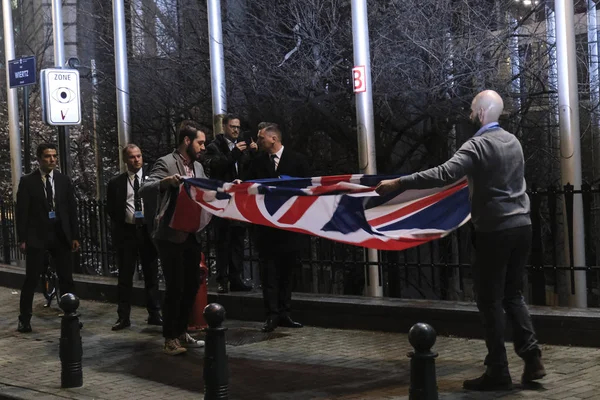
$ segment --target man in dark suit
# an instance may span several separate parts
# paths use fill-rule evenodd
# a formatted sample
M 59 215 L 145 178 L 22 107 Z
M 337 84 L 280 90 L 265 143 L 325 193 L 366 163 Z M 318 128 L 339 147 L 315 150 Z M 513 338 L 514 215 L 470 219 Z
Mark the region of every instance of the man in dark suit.
M 193 338 L 186 332 L 189 319 L 201 281 L 200 269 L 201 251 L 199 239 L 196 235 L 174 229 L 169 226 L 178 199 L 179 187 L 185 177 L 207 178 L 200 162 L 205 149 L 205 130 L 192 121 L 186 120 L 181 123 L 178 129 L 178 146 L 175 151 L 158 159 L 148 177 L 142 185 L 140 191 L 142 197 L 157 196 L 158 206 L 152 236 L 156 244 L 161 262 L 166 287 L 163 314 L 163 334 L 165 341 L 163 352 L 169 355 L 175 355 L 187 352 L 186 348 L 203 347 L 205 342 Z
M 262 329 L 265 332 L 271 332 L 278 326 L 301 328 L 302 324 L 292 320 L 290 315 L 291 309 L 291 295 L 292 289 L 291 268 L 299 262 L 300 253 L 305 243 L 305 236 L 297 233 L 259 225 L 255 227 L 255 241 L 259 255 L 264 304 L 266 313 L 266 321 Z M 251 160 L 244 178 L 251 179 L 277 178 L 283 175 L 295 177 L 307 177 L 311 176 L 309 164 L 305 157 L 284 147 L 282 143 L 282 136 L 280 128 L 275 124 L 263 124 L 257 138 L 257 144 L 261 151 Z
M 130 327 L 131 298 L 133 285 L 133 278 L 136 269 L 138 256 L 141 262 L 144 278 L 146 297 L 146 307 L 149 314 L 147 324 L 162 326 L 160 311 L 157 250 L 151 240 L 148 221 L 154 218 L 155 205 L 151 195 L 148 199 L 142 199 L 139 193 L 139 189 L 144 180 L 146 171 L 143 167 L 143 157 L 140 148 L 134 144 L 128 144 L 123 150 L 123 158 L 127 166 L 127 171 L 111 179 L 107 187 L 107 212 L 111 219 L 112 225 L 112 239 L 117 251 L 117 263 L 119 271 L 118 280 L 118 319 L 111 329 L 115 331 Z
M 213 218 L 216 235 L 216 261 L 218 293 L 226 293 L 230 291 L 252 291 L 252 286 L 246 284 L 242 279 L 244 252 L 244 242 L 246 231 L 246 225 L 241 222 L 220 218 Z M 242 177 L 242 170 L 248 156 L 248 144 L 240 136 L 240 119 L 231 114 L 226 114 L 222 121 L 224 133 L 216 136 L 214 140 L 207 146 L 206 159 L 205 163 L 212 179 L 217 179 L 227 182 L 231 182 Z
M 55 169 L 57 165 L 57 150 L 55 145 L 43 143 L 39 145 L 36 152 L 39 168 L 33 172 L 22 177 L 19 184 L 17 195 L 16 213 L 17 233 L 20 251 L 26 255 L 26 276 L 22 287 L 20 299 L 20 312 L 17 330 L 22 333 L 32 332 L 31 324 L 33 296 L 44 266 L 44 261 L 47 251 L 52 256 L 56 266 L 61 293 L 73 293 L 74 289 L 72 259 L 71 254 L 80 248 L 77 214 L 77 205 L 71 180 Z

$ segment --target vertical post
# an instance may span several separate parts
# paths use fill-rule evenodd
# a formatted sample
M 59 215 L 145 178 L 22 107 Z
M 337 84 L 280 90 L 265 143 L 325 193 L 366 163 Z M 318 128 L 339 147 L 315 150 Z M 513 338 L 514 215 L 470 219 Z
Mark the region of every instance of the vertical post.
M 572 0 L 555 0 L 556 38 L 558 77 L 559 122 L 561 143 L 561 173 L 563 185 L 572 184 L 575 190 L 580 190 L 582 181 L 578 94 L 574 26 L 574 10 Z M 582 199 L 580 195 L 576 195 L 573 200 L 573 246 L 567 249 L 566 264 L 570 264 L 571 258 L 576 267 L 585 266 L 585 243 Z M 587 307 L 586 270 L 577 270 L 573 275 L 575 292 L 571 294 L 571 306 L 583 308 Z M 565 219 L 565 230 L 568 225 Z
M 63 68 L 65 63 L 64 42 L 63 28 L 62 7 L 62 0 L 52 0 L 53 41 L 54 45 L 54 60 L 56 67 Z M 68 142 L 69 144 L 69 129 L 65 126 L 59 126 L 57 130 L 58 132 L 58 142 L 59 164 L 62 172 L 68 175 L 70 171 L 70 158 Z
M 203 312 L 204 318 L 209 327 L 206 330 L 206 339 L 203 374 L 205 387 L 204 396 L 204 400 L 229 400 L 229 377 L 228 358 L 226 352 L 226 342 L 225 333 L 227 328 L 222 326 L 226 314 L 224 307 L 216 303 L 211 303 L 206 306 Z
M 600 178 L 600 109 L 598 108 L 600 103 L 600 84 L 599 59 L 598 38 L 597 15 L 597 7 L 594 0 L 587 0 L 587 21 L 588 43 L 588 61 L 589 73 L 590 95 L 590 103 L 593 105 L 591 111 L 591 120 L 593 168 L 592 168 L 594 180 Z
M 356 96 L 357 130 L 359 161 L 359 166 L 362 173 L 373 175 L 377 173 L 376 160 L 373 110 L 371 76 L 371 67 L 368 23 L 367 0 L 352 0 L 352 23 L 354 58 L 354 89 Z M 377 250 L 373 249 L 367 249 L 367 256 L 368 264 L 365 269 L 366 280 L 365 295 L 382 298 L 383 292 L 380 276 L 380 268 Z
M 224 66 L 223 37 L 222 32 L 221 9 L 221 0 L 207 0 L 207 4 L 209 28 L 209 39 L 210 61 L 213 120 L 213 131 L 215 135 L 221 132 L 218 131 L 220 125 L 215 117 L 220 114 L 227 113 L 227 101 L 226 86 Z
M 116 87 L 117 107 L 118 141 L 119 164 L 122 172 L 124 172 L 126 167 L 122 158 L 122 150 L 130 141 L 131 131 L 129 98 L 128 71 L 126 32 L 124 2 L 123 0 L 113 0 L 113 22 L 114 36 L 115 58 L 115 69 Z
M 18 103 L 18 98 L 17 89 L 10 88 L 8 61 L 15 58 L 13 25 L 11 0 L 2 0 L 3 12 L 4 35 L 7 99 L 7 105 L 9 120 L 9 137 L 11 164 L 11 171 L 13 195 L 13 199 L 16 200 L 16 195 L 22 171 L 21 156 L 21 147 L 19 126 Z
M 102 156 L 101 139 L 98 134 L 97 130 L 98 110 L 98 84 L 96 64 L 95 59 L 91 59 L 91 68 L 92 90 L 92 105 L 93 141 L 95 152 L 96 182 L 96 200 L 101 201 L 104 197 L 104 186 L 103 177 Z
M 31 173 L 31 164 L 30 160 L 31 154 L 30 131 L 29 110 L 29 86 L 24 86 L 23 89 L 23 126 L 24 134 L 23 132 L 24 155 L 24 169 L 26 174 Z

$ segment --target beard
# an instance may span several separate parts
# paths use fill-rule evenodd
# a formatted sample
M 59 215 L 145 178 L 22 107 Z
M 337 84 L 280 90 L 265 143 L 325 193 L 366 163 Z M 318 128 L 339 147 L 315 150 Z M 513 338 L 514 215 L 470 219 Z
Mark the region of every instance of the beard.
M 482 122 L 479 117 L 480 116 L 476 115 L 475 116 L 472 121 L 472 122 L 476 127 L 478 129 L 482 127 L 483 126 Z
M 193 147 L 193 143 L 190 143 L 187 148 L 186 152 L 192 162 L 196 161 L 201 162 L 204 160 L 204 152 L 202 151 L 196 153 Z

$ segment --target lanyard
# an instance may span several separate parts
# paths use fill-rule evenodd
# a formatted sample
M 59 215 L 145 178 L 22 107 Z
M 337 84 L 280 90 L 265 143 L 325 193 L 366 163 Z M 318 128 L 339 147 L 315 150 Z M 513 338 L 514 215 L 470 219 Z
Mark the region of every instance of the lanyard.
M 491 123 L 481 128 L 475 133 L 474 137 L 482 135 L 488 131 L 494 129 L 499 128 L 499 123 L 495 122 L 497 123 Z

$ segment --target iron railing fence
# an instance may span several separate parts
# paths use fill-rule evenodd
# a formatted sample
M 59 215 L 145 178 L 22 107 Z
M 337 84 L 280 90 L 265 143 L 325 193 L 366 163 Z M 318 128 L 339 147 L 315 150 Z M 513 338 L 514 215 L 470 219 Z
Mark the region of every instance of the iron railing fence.
M 600 306 L 600 186 L 583 185 L 581 190 L 573 190 L 573 186 L 541 188 L 533 186 L 529 192 L 532 208 L 533 243 L 528 272 L 528 300 L 535 304 L 557 305 L 559 290 L 575 290 L 563 282 L 577 270 L 586 270 L 589 306 Z M 385 295 L 392 297 L 456 300 L 469 300 L 473 299 L 471 275 L 471 226 L 467 224 L 444 238 L 400 252 L 379 251 L 379 262 Z M 294 269 L 294 290 L 312 293 L 362 295 L 364 286 L 365 249 L 311 236 L 302 255 L 302 260 Z M 117 275 L 114 245 L 111 238 L 110 227 L 105 201 L 81 200 L 78 204 L 81 250 L 76 256 L 76 271 L 80 273 L 113 276 Z M 11 200 L 0 200 L 0 254 L 4 263 L 13 263 L 23 257 L 19 252 L 15 234 L 15 203 Z M 567 259 L 569 245 L 573 242 L 573 207 L 575 196 L 581 196 L 584 216 L 586 260 L 585 265 L 575 265 Z M 259 285 L 258 259 L 252 244 L 252 234 L 247 234 L 245 255 L 245 276 Z M 202 234 L 203 247 L 208 265 L 214 272 L 215 254 L 215 236 L 211 224 Z

